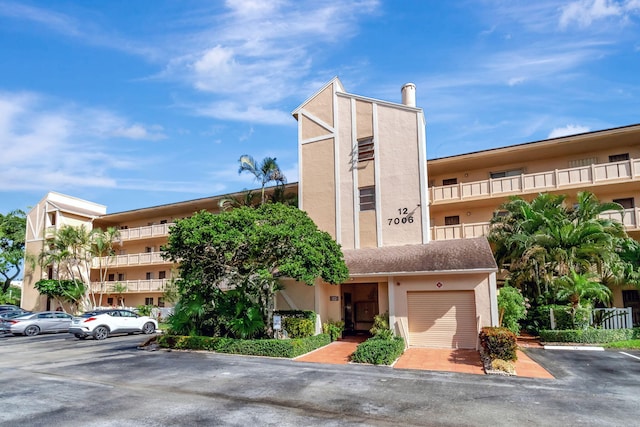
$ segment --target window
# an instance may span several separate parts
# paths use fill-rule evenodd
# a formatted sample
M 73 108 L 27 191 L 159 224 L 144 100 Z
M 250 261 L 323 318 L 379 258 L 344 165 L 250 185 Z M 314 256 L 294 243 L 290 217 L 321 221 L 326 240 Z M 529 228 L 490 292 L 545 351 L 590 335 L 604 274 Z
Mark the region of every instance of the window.
M 445 219 L 445 225 L 459 225 L 460 223 L 460 218 L 457 214 L 456 216 L 446 216 Z
M 127 229 L 130 228 L 126 225 L 122 225 L 124 226 L 120 226 L 120 229 L 125 230 L 123 229 Z
M 153 247 L 145 247 L 145 252 L 148 253 L 152 253 L 153 251 Z
M 108 275 L 108 279 L 106 280 L 111 281 L 115 281 L 115 274 L 111 273 L 109 274 Z
M 48 217 L 50 226 L 55 226 L 56 224 L 56 212 L 50 212 L 49 214 L 48 212 Z
M 591 158 L 586 158 L 582 159 L 570 160 L 568 163 L 568 167 L 571 168 L 585 166 L 589 166 L 593 164 L 597 164 L 597 160 L 596 156 Z
M 166 271 L 160 271 L 158 277 L 160 279 L 165 279 L 166 277 Z
M 613 199 L 613 202 L 616 203 L 620 204 L 625 209 L 632 209 L 635 207 L 634 202 L 634 198 L 622 198 L 618 199 Z
M 373 137 L 368 137 L 366 138 L 358 139 L 358 149 L 357 147 L 358 162 L 368 161 L 374 159 L 374 148 Z
M 154 225 L 154 222 L 148 222 L 148 224 L 146 225 L 150 226 Z
M 118 273 L 118 281 L 124 281 L 125 279 L 125 274 L 123 273 Z
M 609 162 L 617 162 L 629 160 L 629 153 L 624 153 L 622 154 L 610 155 L 609 158 Z
M 164 219 L 165 220 L 161 220 L 160 223 L 161 224 L 167 224 L 168 222 L 168 220 Z
M 496 179 L 520 175 L 524 173 L 523 169 L 513 169 L 515 170 L 511 170 L 496 172 L 490 172 L 490 178 L 492 179 Z
M 165 307 L 165 305 L 164 298 L 162 297 L 158 297 L 158 307 Z
M 455 185 L 458 183 L 457 178 L 450 178 L 448 179 L 443 179 L 443 186 L 454 185 Z
M 152 280 L 153 278 L 153 273 L 151 272 L 147 272 L 146 275 L 146 280 Z
M 53 275 L 54 271 L 52 266 L 49 266 L 47 270 L 47 278 L 49 279 L 53 279 Z
M 153 305 L 154 303 L 154 298 L 152 297 L 145 297 L 145 305 Z
M 108 297 L 107 300 L 107 305 L 112 306 L 113 306 L 114 301 L 113 297 Z
M 360 189 L 359 202 L 360 200 L 360 211 L 376 210 L 375 195 L 375 189 L 374 185 L 369 187 L 364 187 Z
M 493 218 L 501 217 L 505 217 L 509 215 L 509 212 L 505 210 L 498 210 L 500 211 L 495 211 L 493 215 L 495 217 Z

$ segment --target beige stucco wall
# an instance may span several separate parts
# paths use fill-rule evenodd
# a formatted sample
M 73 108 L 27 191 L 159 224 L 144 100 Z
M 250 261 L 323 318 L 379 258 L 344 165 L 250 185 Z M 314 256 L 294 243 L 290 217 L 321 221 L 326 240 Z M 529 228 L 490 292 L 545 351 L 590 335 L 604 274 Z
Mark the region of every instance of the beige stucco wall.
M 378 155 L 380 191 L 379 210 L 382 220 L 382 241 L 384 246 L 415 244 L 422 243 L 422 235 L 420 210 L 429 208 L 421 206 L 419 178 L 420 174 L 419 163 L 417 119 L 415 112 L 380 105 L 378 109 L 378 145 L 379 151 Z M 410 215 L 414 219 L 411 223 L 407 220 Z
M 335 221 L 336 210 L 335 205 L 335 195 L 336 191 L 334 169 L 334 138 L 301 145 L 303 167 L 301 168 L 302 206 L 319 228 L 329 233 L 334 239 L 336 238 Z
M 373 105 L 371 102 L 367 102 L 360 100 L 356 100 L 356 126 L 357 132 L 356 139 L 364 138 L 373 136 Z
M 365 211 L 359 212 L 358 218 L 359 224 L 359 230 L 360 248 L 377 247 L 377 232 L 376 215 L 376 211 L 371 210 L 369 211 Z
M 280 280 L 285 289 L 278 293 L 276 300 L 276 310 L 315 310 L 314 296 L 315 292 L 314 286 L 310 286 L 300 282 L 290 279 Z M 282 291 L 286 294 L 287 299 L 282 295 Z M 287 298 L 294 304 L 293 305 L 288 303 Z

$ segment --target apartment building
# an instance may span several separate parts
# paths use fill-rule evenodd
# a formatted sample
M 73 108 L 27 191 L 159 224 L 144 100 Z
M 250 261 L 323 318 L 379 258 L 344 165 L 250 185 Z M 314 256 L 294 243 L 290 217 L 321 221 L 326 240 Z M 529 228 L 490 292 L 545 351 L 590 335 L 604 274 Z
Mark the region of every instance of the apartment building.
M 287 185 L 288 191 L 298 192 L 299 207 L 342 245 L 350 272 L 350 281 L 337 286 L 319 282 L 312 287 L 284 280 L 285 289 L 277 295 L 276 308 L 316 310 L 321 320 L 344 320 L 348 331 L 356 332 L 369 329 L 376 314 L 389 311 L 391 326 L 413 346 L 476 348 L 479 328 L 497 323 L 496 290 L 496 265 L 484 236 L 493 213 L 511 194 L 531 198 L 544 191 L 568 195 L 571 202 L 579 190 L 591 190 L 601 201 L 617 201 L 625 207 L 624 215 L 610 213 L 625 224 L 631 237 L 640 238 L 639 212 L 636 208 L 640 179 L 640 124 L 430 160 L 425 159 L 427 143 L 423 110 L 415 106 L 415 86 L 408 84 L 401 89 L 402 103 L 389 102 L 348 93 L 338 78 L 334 78 L 292 112 L 298 123 L 299 183 Z M 108 214 L 105 206 L 51 192 L 28 214 L 27 253 L 39 253 L 52 230 L 64 224 L 120 229 L 120 240 L 115 257 L 93 261 L 90 275 L 95 291 L 104 293 L 103 305 L 162 305 L 165 286 L 175 273 L 175 266 L 162 259 L 160 251 L 172 222 L 203 209 L 218 213 L 219 199 L 242 194 L 224 195 Z M 50 302 L 33 290 L 33 283 L 57 272 L 26 268 L 22 307 L 45 309 Z M 637 289 L 615 289 L 614 306 L 640 308 Z M 105 285 L 99 279 L 99 264 L 109 264 Z

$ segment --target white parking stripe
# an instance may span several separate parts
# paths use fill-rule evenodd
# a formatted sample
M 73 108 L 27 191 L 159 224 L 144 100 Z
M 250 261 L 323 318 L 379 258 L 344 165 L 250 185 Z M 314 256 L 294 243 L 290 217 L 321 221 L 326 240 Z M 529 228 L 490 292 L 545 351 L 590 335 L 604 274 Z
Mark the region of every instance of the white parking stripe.
M 626 353 L 627 352 L 619 352 L 622 354 L 636 359 L 640 360 L 640 357 Z

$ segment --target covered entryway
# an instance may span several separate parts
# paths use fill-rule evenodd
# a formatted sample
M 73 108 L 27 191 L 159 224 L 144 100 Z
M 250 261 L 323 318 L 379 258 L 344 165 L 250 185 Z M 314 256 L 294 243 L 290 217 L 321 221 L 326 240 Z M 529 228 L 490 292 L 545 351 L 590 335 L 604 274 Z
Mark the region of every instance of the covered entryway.
M 478 334 L 476 322 L 475 297 L 473 291 L 412 291 L 407 293 L 409 337 L 409 346 L 416 347 L 445 348 L 460 348 L 475 349 L 477 345 Z

